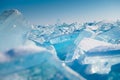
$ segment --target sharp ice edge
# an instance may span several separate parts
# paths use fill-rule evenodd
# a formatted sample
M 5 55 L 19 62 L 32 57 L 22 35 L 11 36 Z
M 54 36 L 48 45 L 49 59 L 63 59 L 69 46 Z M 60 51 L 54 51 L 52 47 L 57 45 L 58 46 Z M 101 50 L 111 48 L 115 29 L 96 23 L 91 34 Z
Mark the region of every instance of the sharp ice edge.
M 31 29 L 31 32 L 29 34 L 29 39 L 32 40 L 36 41 L 42 44 L 45 42 L 47 42 L 51 41 L 53 43 L 51 40 L 52 39 L 53 39 L 60 36 L 72 33 L 76 30 L 79 30 L 79 28 L 78 28 L 80 25 L 76 23 L 69 24 L 63 23 L 64 24 L 56 25 L 57 24 L 53 25 L 41 26 L 42 25 L 37 26 L 36 25 L 32 31 Z
M 120 34 L 120 21 L 112 22 L 104 21 L 88 23 L 80 24 L 76 23 L 68 24 L 65 23 L 52 25 L 46 25 L 42 26 L 40 25 L 34 26 L 30 24 L 23 18 L 21 13 L 17 10 L 9 10 L 4 12 L 0 15 L 0 24 L 1 28 L 0 29 L 0 37 L 2 38 L 0 42 L 1 45 L 0 50 L 1 51 L 0 56 L 0 64 L 2 67 L 0 69 L 5 68 L 1 72 L 1 74 L 7 72 L 5 67 L 2 64 L 6 63 L 5 64 L 9 69 L 8 72 L 13 70 L 11 69 L 17 70 L 24 69 L 25 69 L 25 71 L 21 71 L 17 73 L 10 72 L 12 74 L 7 76 L 4 80 L 8 80 L 13 77 L 18 77 L 15 79 L 20 79 L 24 77 L 26 80 L 28 75 L 29 77 L 31 74 L 27 75 L 29 71 L 32 71 L 29 69 L 34 69 L 32 70 L 36 71 L 34 68 L 41 66 L 43 63 L 37 61 L 34 62 L 35 58 L 32 58 L 33 62 L 27 59 L 32 57 L 29 55 L 31 55 L 35 56 L 40 54 L 41 56 L 46 57 L 42 59 L 39 61 L 48 60 L 47 66 L 49 63 L 53 66 L 49 68 L 52 69 L 57 66 L 58 71 L 60 71 L 60 74 L 53 72 L 53 76 L 54 74 L 60 76 L 64 76 L 70 79 L 79 79 L 83 80 L 85 78 L 83 78 L 75 72 L 65 65 L 64 61 L 70 63 L 68 62 L 73 62 L 77 59 L 82 65 L 86 64 L 88 65 L 85 74 L 95 74 L 93 73 L 102 74 L 109 74 L 111 70 L 111 67 L 116 64 L 120 63 L 119 57 L 120 58 L 119 52 L 120 50 L 120 35 L 117 34 Z M 39 76 L 39 79 L 46 79 L 51 78 L 51 77 L 48 72 L 47 78 L 43 76 Z M 25 64 L 19 63 L 22 67 L 17 67 L 16 66 L 16 62 L 21 62 L 21 61 L 25 62 Z M 40 65 L 30 68 L 30 67 L 35 65 L 36 64 L 40 64 Z M 49 59 L 49 54 L 53 56 Z M 48 65 L 44 70 L 48 70 Z M 32 63 L 28 65 L 27 61 Z M 55 62 L 56 58 L 59 62 Z M 9 68 L 9 64 L 12 66 L 11 68 Z M 6 46 L 3 44 L 7 42 Z M 38 71 L 40 71 L 41 67 L 40 67 Z M 14 20 L 16 22 L 11 22 Z M 63 60 L 63 63 L 60 61 Z M 13 65 L 10 63 L 14 63 Z M 22 76 L 26 75 L 26 77 Z M 24 65 L 27 64 L 28 66 Z M 17 68 L 14 69 L 13 67 Z M 82 73 L 77 72 L 80 74 Z M 65 71 L 66 73 L 63 72 Z

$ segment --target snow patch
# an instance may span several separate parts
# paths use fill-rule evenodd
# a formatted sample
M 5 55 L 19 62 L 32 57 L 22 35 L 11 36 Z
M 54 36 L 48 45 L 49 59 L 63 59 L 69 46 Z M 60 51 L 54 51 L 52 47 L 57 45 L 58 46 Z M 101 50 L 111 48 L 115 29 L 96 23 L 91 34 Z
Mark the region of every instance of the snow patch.
M 88 51 L 96 47 L 101 46 L 107 46 L 112 45 L 112 44 L 105 42 L 93 39 L 89 38 L 85 38 L 80 42 L 79 46 L 82 50 L 87 51 Z

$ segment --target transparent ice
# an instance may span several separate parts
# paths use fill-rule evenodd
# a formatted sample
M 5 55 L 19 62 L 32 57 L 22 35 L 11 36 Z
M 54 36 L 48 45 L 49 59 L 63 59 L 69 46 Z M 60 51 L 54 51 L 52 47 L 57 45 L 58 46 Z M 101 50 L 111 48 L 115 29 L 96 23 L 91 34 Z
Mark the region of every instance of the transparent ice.
M 32 29 L 31 28 L 32 25 L 31 25 L 27 22 L 19 11 L 15 9 L 11 10 L 7 10 L 3 12 L 0 16 L 0 46 L 1 44 L 0 48 L 0 52 L 1 51 L 9 50 L 11 48 L 15 48 L 15 47 L 23 45 L 25 41 L 27 32 Z
M 120 21 L 118 20 L 113 22 L 102 20 L 104 21 L 94 22 L 88 22 L 81 24 L 75 22 L 70 24 L 64 23 L 59 23 L 52 25 L 32 25 L 28 22 L 25 19 L 19 11 L 15 9 L 11 10 L 8 10 L 3 12 L 0 16 L 0 80 L 57 80 L 91 80 L 95 80 L 99 79 L 102 80 L 119 80 L 120 75 L 120 34 Z

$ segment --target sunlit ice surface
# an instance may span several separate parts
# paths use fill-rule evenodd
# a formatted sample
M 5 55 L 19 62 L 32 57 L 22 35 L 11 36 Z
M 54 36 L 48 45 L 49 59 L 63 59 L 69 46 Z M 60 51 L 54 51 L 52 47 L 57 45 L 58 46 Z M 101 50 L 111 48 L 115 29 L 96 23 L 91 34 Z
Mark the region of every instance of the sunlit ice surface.
M 26 21 L 22 14 L 18 10 L 14 9 L 12 10 L 8 10 L 3 12 L 0 16 L 0 80 L 99 80 L 119 80 L 120 76 L 120 25 L 120 21 L 108 22 L 104 21 L 94 22 L 89 23 L 87 22 L 83 24 L 76 23 L 72 23 L 70 24 L 64 23 L 52 25 L 33 25 Z

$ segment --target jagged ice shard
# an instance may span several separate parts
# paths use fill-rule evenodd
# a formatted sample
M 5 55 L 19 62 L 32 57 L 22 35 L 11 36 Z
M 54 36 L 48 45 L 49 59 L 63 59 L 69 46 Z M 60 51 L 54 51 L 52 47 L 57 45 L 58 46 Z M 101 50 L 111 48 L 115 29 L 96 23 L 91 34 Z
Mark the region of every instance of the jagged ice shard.
M 7 10 L 3 12 L 0 16 L 0 46 L 1 44 L 0 49 L 0 51 L 10 50 L 9 49 L 17 47 L 23 45 L 23 44 L 25 41 L 27 32 L 32 29 L 31 28 L 32 25 L 31 25 L 27 22 L 19 11 L 15 9 L 11 10 Z
M 62 80 L 74 80 L 72 79 L 79 80 L 86 80 L 83 77 L 71 69 L 63 62 L 59 60 L 56 54 L 56 52 L 52 44 L 40 44 L 42 43 L 38 40 L 34 40 L 37 38 L 30 38 L 31 36 L 30 32 L 34 32 L 35 27 L 34 27 L 31 25 L 23 18 L 21 13 L 17 10 L 7 10 L 1 14 L 0 19 L 1 23 L 0 24 L 0 31 L 1 29 L 0 35 L 1 39 L 0 44 L 1 44 L 0 49 L 0 80 L 40 80 L 57 80 L 55 79 Z M 47 36 L 44 36 L 45 42 L 48 42 L 49 38 L 45 38 L 49 36 L 45 35 Z M 47 32 L 44 32 L 44 34 L 47 34 Z M 42 34 L 41 32 L 40 36 Z M 14 19 L 14 23 L 13 21 Z
M 64 23 L 52 25 L 34 25 L 34 26 L 27 21 L 25 19 L 19 11 L 15 9 L 11 10 L 8 10 L 3 12 L 0 16 L 0 80 L 54 80 L 87 80 L 97 80 L 98 78 L 101 80 L 119 80 L 120 68 L 120 35 L 120 21 L 112 22 L 102 21 L 98 22 L 86 23 L 83 24 L 75 23 L 68 24 Z

